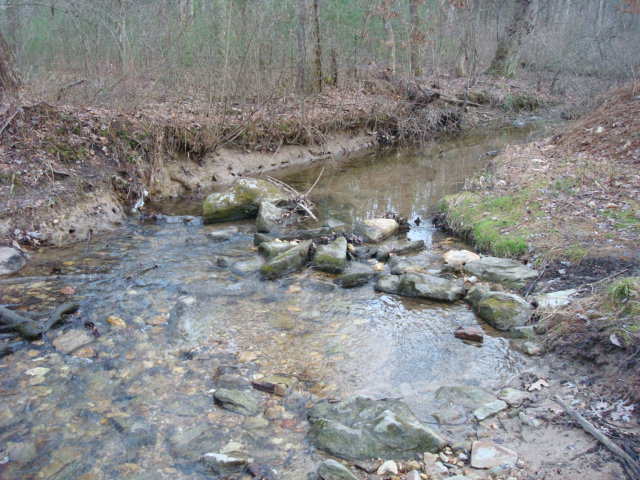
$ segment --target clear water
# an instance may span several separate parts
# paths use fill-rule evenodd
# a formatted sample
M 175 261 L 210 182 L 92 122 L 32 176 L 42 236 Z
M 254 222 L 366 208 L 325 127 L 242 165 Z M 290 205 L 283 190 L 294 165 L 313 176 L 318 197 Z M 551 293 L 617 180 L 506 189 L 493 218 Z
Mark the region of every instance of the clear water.
M 305 405 L 320 398 L 343 398 L 352 394 L 403 398 L 424 421 L 433 422 L 430 413 L 439 408 L 432 394 L 441 385 L 479 385 L 494 390 L 518 373 L 526 361 L 509 347 L 508 341 L 489 330 L 482 347 L 461 342 L 451 335 L 456 326 L 478 324 L 474 315 L 464 303 L 448 305 L 375 293 L 371 285 L 349 290 L 332 288 L 330 275 L 307 271 L 276 281 L 261 281 L 256 273 L 261 260 L 253 246 L 253 223 L 238 221 L 239 233 L 227 242 L 210 244 L 203 233 L 222 227 L 140 223 L 133 219 L 119 231 L 70 247 L 39 252 L 18 276 L 0 279 L 0 304 L 31 312 L 46 312 L 71 299 L 81 302 L 81 311 L 44 339 L 0 360 L 0 447 L 0 477 L 10 479 L 210 478 L 194 460 L 204 453 L 236 448 L 231 454 L 250 458 L 291 478 L 303 478 L 325 457 L 306 443 Z M 443 140 L 423 150 L 395 149 L 279 172 L 277 176 L 304 192 L 325 168 L 313 194 L 321 219 L 334 218 L 349 222 L 393 211 L 409 217 L 428 219 L 441 196 L 460 190 L 465 178 L 482 169 L 490 157 L 482 154 L 523 138 L 527 130 L 514 129 Z M 220 386 L 220 374 L 229 373 L 247 379 L 280 373 L 299 381 L 285 398 L 252 391 L 262 403 L 262 413 L 257 420 L 215 406 L 210 392 Z M 51 341 L 69 329 L 91 332 L 85 323 L 92 322 L 100 335 L 74 355 L 60 354 Z M 429 251 L 423 261 L 438 264 L 443 237 L 426 220 L 408 234 L 411 239 L 424 239 Z M 35 444 L 37 455 L 25 463 L 4 459 L 8 442 Z M 166 214 L 199 214 L 199 201 L 178 201 L 150 206 Z M 126 321 L 126 329 L 117 329 L 106 321 L 112 314 Z M 29 375 L 36 366 L 50 369 L 43 375 Z M 136 422 L 146 434 L 127 427 Z M 72 287 L 74 294 L 62 294 L 63 287 Z

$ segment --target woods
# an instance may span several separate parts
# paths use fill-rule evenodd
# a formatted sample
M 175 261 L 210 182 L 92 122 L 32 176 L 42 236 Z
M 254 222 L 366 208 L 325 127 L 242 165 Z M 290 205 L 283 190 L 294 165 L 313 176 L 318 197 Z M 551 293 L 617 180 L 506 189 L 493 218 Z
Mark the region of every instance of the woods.
M 2 89 L 10 90 L 20 83 L 20 71 L 27 91 L 53 98 L 52 90 L 86 78 L 82 87 L 68 89 L 61 100 L 98 104 L 197 97 L 213 102 L 257 100 L 282 92 L 316 93 L 339 79 L 344 86 L 362 80 L 371 66 L 388 68 L 391 72 L 419 77 L 424 75 L 473 77 L 485 71 L 508 77 L 525 70 L 539 76 L 540 82 L 551 81 L 561 74 L 601 77 L 613 85 L 636 77 L 640 64 L 639 8 L 636 0 L 563 1 L 539 0 L 358 0 L 354 1 L 336 0 L 156 0 L 53 0 L 45 2 L 2 1 L 0 5 L 0 40 Z

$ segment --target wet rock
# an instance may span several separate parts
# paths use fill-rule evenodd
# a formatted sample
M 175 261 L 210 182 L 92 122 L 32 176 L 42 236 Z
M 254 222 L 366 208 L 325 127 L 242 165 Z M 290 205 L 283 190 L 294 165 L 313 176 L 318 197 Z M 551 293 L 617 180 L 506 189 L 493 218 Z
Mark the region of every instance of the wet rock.
M 89 335 L 86 331 L 73 329 L 68 331 L 60 337 L 55 338 L 52 342 L 56 350 L 64 354 L 69 354 L 81 347 L 93 341 L 93 337 Z
M 108 323 L 113 327 L 116 329 L 125 329 L 127 325 L 126 326 L 126 322 L 122 319 L 118 317 L 114 316 L 109 316 L 107 319 L 107 323 Z
M 4 455 L 8 456 L 10 461 L 22 464 L 26 464 L 32 462 L 37 456 L 36 444 L 32 442 L 7 442 L 4 447 Z
M 522 403 L 528 396 L 527 392 L 511 388 L 504 388 L 499 392 L 497 398 L 505 402 L 510 405 L 518 405 Z
M 284 396 L 287 391 L 295 382 L 293 378 L 282 376 L 266 376 L 252 381 L 251 385 L 257 390 L 280 396 Z
M 284 241 L 301 240 L 316 240 L 336 234 L 345 233 L 340 229 L 335 229 L 327 227 L 321 227 L 321 228 L 302 230 L 283 232 L 278 235 L 279 239 Z
M 401 277 L 394 275 L 380 275 L 377 280 L 374 288 L 377 291 L 394 294 L 400 294 Z
M 418 419 L 404 402 L 395 399 L 376 400 L 358 396 L 339 402 L 320 402 L 310 409 L 308 416 L 312 426 L 309 432 L 310 439 L 317 447 L 341 458 L 359 460 L 379 457 L 404 459 L 411 458 L 419 453 L 439 450 L 447 443 L 440 435 Z
M 491 468 L 487 471 L 487 474 L 491 477 L 495 478 L 496 477 L 503 477 L 510 474 L 511 471 L 513 467 L 510 466 L 506 464 L 502 464 Z
M 391 256 L 387 264 L 389 267 L 391 275 L 401 275 L 405 273 L 407 269 L 413 266 L 413 263 L 409 260 L 405 258 L 397 256 Z
M 446 301 L 451 302 L 463 298 L 465 292 L 463 280 L 451 280 L 417 272 L 412 272 L 402 275 L 400 283 L 400 295 L 423 298 L 433 300 Z
M 10 247 L 0 247 L 0 275 L 4 275 L 13 273 L 21 269 L 27 264 L 28 260 L 27 254 L 16 248 Z
M 242 472 L 247 464 L 247 460 L 230 456 L 220 453 L 207 453 L 200 458 L 200 462 L 205 468 L 213 473 L 220 475 L 227 475 Z
M 506 331 L 515 326 L 522 326 L 527 323 L 534 309 L 530 304 L 517 295 L 500 292 L 490 292 L 482 297 L 478 305 L 477 310 L 480 317 L 488 323 L 499 330 Z
M 379 475 L 383 475 L 390 474 L 394 475 L 398 474 L 398 466 L 394 461 L 390 460 L 382 463 L 376 472 Z
M 495 400 L 495 396 L 492 394 L 478 387 L 470 386 L 443 386 L 438 389 L 435 395 L 436 399 L 452 405 L 460 405 L 468 408 L 475 409 L 480 407 L 485 404 Z
M 286 210 L 278 207 L 270 202 L 262 202 L 260 205 L 256 221 L 256 231 L 260 233 L 268 233 L 276 231 L 282 228 L 282 223 Z
M 392 254 L 397 255 L 404 255 L 415 252 L 421 251 L 425 249 L 425 245 L 423 240 L 418 240 L 416 241 L 403 241 L 393 242 L 387 245 L 380 246 L 375 249 L 375 257 L 380 261 L 386 261 Z
M 4 405 L 0 407 L 0 428 L 3 428 L 11 426 L 20 421 L 20 417 L 18 417 L 8 406 Z
M 255 233 L 254 236 L 254 245 L 258 247 L 261 243 L 270 242 L 275 240 L 275 238 L 265 234 L 261 233 Z
M 320 478 L 324 480 L 357 480 L 357 477 L 351 473 L 349 469 L 335 460 L 328 459 L 322 462 L 317 469 L 317 473 Z
M 343 274 L 334 279 L 334 283 L 344 288 L 352 288 L 363 285 L 369 282 L 376 274 L 375 270 L 370 265 L 357 262 L 351 262 Z
M 577 289 L 571 289 L 567 290 L 559 291 L 533 296 L 540 310 L 551 310 L 562 307 L 568 306 L 572 301 L 572 296 L 577 293 Z
M 232 266 L 232 270 L 236 273 L 243 275 L 251 274 L 259 270 L 264 263 L 264 259 L 259 255 L 250 258 L 246 260 L 242 260 L 234 263 Z
M 116 430 L 124 435 L 125 442 L 131 446 L 136 446 L 153 445 L 156 441 L 156 433 L 154 428 L 143 420 L 130 417 L 110 417 L 110 422 Z
M 512 337 L 518 339 L 525 339 L 532 338 L 535 334 L 535 326 L 531 325 L 527 325 L 525 326 L 520 326 L 510 327 L 509 331 Z
M 198 216 L 185 215 L 181 215 L 171 216 L 160 214 L 155 214 L 154 216 L 157 224 L 180 224 L 194 226 L 199 226 L 203 224 L 203 218 Z
M 243 428 L 249 431 L 261 430 L 266 429 L 269 425 L 269 421 L 262 416 L 255 416 L 249 417 L 243 422 Z
M 434 413 L 431 415 L 441 424 L 447 424 L 451 425 L 464 423 L 466 419 L 464 415 L 460 412 L 458 408 L 450 407 Z
M 298 271 L 303 267 L 307 260 L 309 249 L 311 245 L 311 241 L 307 240 L 278 255 L 263 265 L 260 269 L 260 273 L 263 277 L 271 279 Z
M 289 250 L 297 244 L 293 243 L 278 241 L 270 241 L 268 242 L 264 242 L 259 245 L 259 252 L 263 255 L 268 259 L 276 257 L 276 256 Z
M 206 231 L 205 235 L 208 240 L 214 243 L 219 243 L 227 241 L 231 239 L 234 235 L 238 233 L 238 227 L 227 227 L 225 228 Z
M 488 285 L 478 284 L 472 286 L 467 292 L 465 299 L 473 308 L 477 310 L 478 305 L 481 300 L 486 294 L 490 293 L 490 289 Z
M 478 342 L 483 342 L 484 336 L 484 331 L 480 327 L 468 326 L 460 326 L 455 330 L 454 335 L 455 337 L 460 339 Z
M 208 195 L 203 204 L 203 214 L 205 223 L 214 223 L 253 217 L 257 214 L 261 202 L 271 202 L 277 205 L 285 204 L 288 200 L 288 196 L 280 189 L 266 180 L 248 178 L 237 180 L 227 191 Z
M 489 281 L 502 284 L 516 289 L 524 287 L 527 283 L 538 277 L 539 272 L 530 268 L 515 260 L 493 257 L 484 257 L 479 260 L 469 263 L 464 266 L 465 273 L 476 276 L 482 280 Z
M 534 342 L 528 341 L 524 341 L 520 347 L 521 351 L 526 354 L 532 356 L 539 355 L 543 353 L 543 347 L 539 344 Z
M 355 467 L 367 473 L 372 473 L 376 471 L 382 462 L 379 460 L 361 460 L 363 461 L 358 461 L 354 463 Z
M 416 470 L 412 470 L 407 473 L 405 479 L 408 480 L 422 480 L 422 477 L 420 476 L 420 472 Z
M 177 456 L 182 456 L 193 459 L 198 458 L 201 454 L 214 440 L 216 433 L 216 428 L 209 425 L 202 424 L 173 434 L 169 436 L 169 443 L 173 452 Z
M 507 448 L 489 441 L 482 440 L 473 442 L 471 454 L 471 463 L 472 467 L 482 469 L 489 469 L 504 464 L 515 467 L 518 457 L 517 453 Z
M 478 261 L 481 257 L 475 253 L 467 250 L 449 250 L 444 255 L 444 259 L 445 263 L 451 267 L 458 268 L 472 262 Z
M 320 245 L 317 247 L 313 262 L 313 265 L 316 269 L 330 273 L 340 273 L 345 270 L 347 259 L 347 240 L 343 237 L 339 237 L 335 240 L 327 245 Z
M 485 404 L 479 408 L 474 411 L 474 416 L 479 420 L 483 420 L 504 410 L 508 407 L 507 403 L 501 400 L 495 400 Z
M 229 389 L 222 389 L 215 390 L 213 397 L 216 403 L 228 410 L 245 415 L 251 416 L 257 414 L 260 408 L 260 402 L 248 391 Z
M 362 224 L 357 225 L 355 229 L 356 234 L 360 235 L 365 243 L 377 243 L 388 237 L 397 231 L 399 226 L 395 219 L 376 218 L 374 219 L 365 220 Z

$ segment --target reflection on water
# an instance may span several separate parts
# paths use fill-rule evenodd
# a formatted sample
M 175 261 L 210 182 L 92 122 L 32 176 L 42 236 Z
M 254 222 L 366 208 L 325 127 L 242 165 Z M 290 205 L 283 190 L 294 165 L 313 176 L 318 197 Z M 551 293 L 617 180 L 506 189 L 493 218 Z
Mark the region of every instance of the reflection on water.
M 457 326 L 477 324 L 473 313 L 462 303 L 446 305 L 374 293 L 371 285 L 351 290 L 333 289 L 330 276 L 308 271 L 274 282 L 259 281 L 256 271 L 262 261 L 252 246 L 252 224 L 239 222 L 239 233 L 228 242 L 211 244 L 203 234 L 216 226 L 152 225 L 133 222 L 120 231 L 71 248 L 40 252 L 18 277 L 0 280 L 0 303 L 30 312 L 45 312 L 70 299 L 82 302 L 80 313 L 43 339 L 1 360 L 0 406 L 0 478 L 110 479 L 115 478 L 208 478 L 194 460 L 209 451 L 245 455 L 282 473 L 312 471 L 323 456 L 305 442 L 304 406 L 316 398 L 364 394 L 376 397 L 403 397 L 425 421 L 437 406 L 432 393 L 441 385 L 473 384 L 496 389 L 519 370 L 523 361 L 501 337 L 488 335 L 482 348 L 456 340 L 451 333 Z M 459 189 L 463 180 L 485 164 L 483 152 L 497 148 L 525 132 L 501 132 L 493 137 L 471 136 L 434 145 L 426 151 L 393 150 L 328 164 L 314 192 L 322 216 L 350 221 L 393 210 L 411 218 L 430 216 L 441 196 Z M 296 378 L 298 382 L 286 398 L 253 392 L 261 401 L 263 414 L 250 418 L 215 407 L 211 394 L 227 376 L 247 380 L 275 374 Z M 89 333 L 96 326 L 98 336 L 69 355 L 55 350 L 63 332 Z M 284 172 L 280 177 L 304 191 L 314 182 L 320 171 L 320 165 Z M 409 234 L 437 248 L 438 235 L 426 221 Z M 163 205 L 165 213 L 197 213 L 195 204 L 183 203 L 174 208 Z M 127 328 L 106 322 L 110 315 L 123 319 Z

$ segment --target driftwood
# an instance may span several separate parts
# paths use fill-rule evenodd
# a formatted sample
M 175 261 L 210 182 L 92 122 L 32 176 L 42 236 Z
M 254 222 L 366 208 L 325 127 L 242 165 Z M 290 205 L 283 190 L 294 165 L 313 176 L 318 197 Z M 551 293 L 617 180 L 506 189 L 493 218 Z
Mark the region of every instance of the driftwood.
M 564 408 L 568 415 L 572 417 L 582 428 L 594 437 L 616 456 L 619 458 L 632 474 L 632 478 L 640 478 L 640 464 L 636 461 L 620 447 L 608 438 L 599 430 L 565 402 L 557 395 L 552 397 L 554 401 Z
M 47 321 L 44 323 L 42 328 L 38 327 L 35 320 L 21 315 L 4 307 L 0 307 L 0 323 L 6 326 L 26 339 L 31 340 L 37 339 L 44 333 L 52 328 L 62 319 L 63 315 L 76 312 L 79 308 L 79 304 L 73 302 L 64 304 L 60 306 L 52 312 Z

